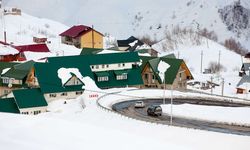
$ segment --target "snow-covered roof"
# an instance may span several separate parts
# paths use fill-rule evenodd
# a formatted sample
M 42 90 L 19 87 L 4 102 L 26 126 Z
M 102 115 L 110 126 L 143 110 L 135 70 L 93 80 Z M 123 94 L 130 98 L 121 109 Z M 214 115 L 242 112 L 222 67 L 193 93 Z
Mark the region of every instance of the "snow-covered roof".
M 28 52 L 24 52 L 24 53 L 26 60 L 32 60 L 37 61 L 48 57 L 52 57 L 56 55 L 50 52 L 38 52 L 40 53 L 36 52 L 32 52 L 26 51 Z
M 82 75 L 79 70 L 78 68 L 60 68 L 59 70 L 58 68 L 57 74 L 58 72 L 58 77 L 61 79 L 62 85 L 66 85 L 64 84 L 72 77 L 72 73 L 77 76 L 78 79 L 82 79 Z
M 2 45 L 1 43 L 0 48 L 0 54 L 1 56 L 8 55 L 12 55 L 17 54 L 20 52 L 18 50 L 12 47 L 7 45 Z
M 133 47 L 138 41 L 139 40 L 135 40 L 135 41 L 128 44 L 129 46 Z
M 34 35 L 33 36 L 33 37 L 40 38 L 47 38 L 45 35 L 41 34 L 36 34 Z

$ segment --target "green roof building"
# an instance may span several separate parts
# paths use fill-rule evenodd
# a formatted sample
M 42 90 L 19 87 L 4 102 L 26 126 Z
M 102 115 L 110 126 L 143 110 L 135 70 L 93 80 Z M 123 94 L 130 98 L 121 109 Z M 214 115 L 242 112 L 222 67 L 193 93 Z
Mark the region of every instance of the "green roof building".
M 45 99 L 43 94 L 39 88 L 36 88 L 32 89 L 23 89 L 13 90 L 13 98 L 10 98 L 0 99 L 0 112 L 16 113 L 27 114 L 35 115 L 47 111 L 47 105 L 48 105 Z
M 173 89 L 181 90 L 185 90 L 187 86 L 187 81 L 193 79 L 193 77 L 190 71 L 185 63 L 182 59 L 177 59 L 172 57 L 174 55 L 171 55 L 171 57 L 146 57 L 141 57 L 142 63 L 141 68 L 141 72 L 144 84 L 144 88 L 150 87 L 163 88 L 165 83 L 167 89 L 169 89 L 173 86 Z M 164 79 L 162 80 L 160 76 L 160 72 L 158 68 L 160 61 L 161 61 L 169 65 L 169 67 L 165 72 Z
M 20 113 L 20 112 L 17 106 L 14 98 L 7 98 L 3 99 L 0 99 L 0 112 L 13 113 Z

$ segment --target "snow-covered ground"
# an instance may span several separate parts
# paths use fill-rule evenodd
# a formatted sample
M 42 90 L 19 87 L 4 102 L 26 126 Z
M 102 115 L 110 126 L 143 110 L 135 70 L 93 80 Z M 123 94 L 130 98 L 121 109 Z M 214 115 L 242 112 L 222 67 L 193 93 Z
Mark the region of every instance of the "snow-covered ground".
M 237 149 L 246 150 L 250 147 L 250 137 L 226 134 L 189 129 L 156 124 L 148 123 L 131 119 L 102 109 L 97 106 L 95 100 L 85 99 L 83 95 L 77 99 L 71 100 L 67 100 L 67 104 L 64 104 L 64 100 L 58 100 L 49 104 L 49 109 L 51 112 L 46 113 L 35 116 L 30 116 L 10 114 L 0 113 L 0 130 L 1 134 L 0 139 L 0 144 L 2 149 L 15 149 L 18 147 L 19 150 L 34 149 L 42 150 L 47 149 L 59 149 L 63 150 L 70 149 L 108 149 L 112 150 L 119 149 L 143 149 L 147 150 L 154 149 L 158 149 L 191 150 L 198 150 L 202 149 L 206 150 L 215 149 L 222 149 L 233 150 Z
M 177 116 L 182 117 L 196 119 L 201 120 L 205 120 L 225 123 L 230 124 L 246 125 L 250 126 L 250 117 L 249 119 L 250 111 L 250 107 L 230 107 L 212 106 L 196 105 L 186 104 L 183 104 L 179 105 L 173 105 L 172 107 L 173 112 L 173 116 Z M 171 105 L 161 105 L 162 109 L 163 109 L 163 113 L 170 114 L 171 114 Z
M 150 123 L 136 120 L 108 111 L 97 105 L 97 98 L 89 95 L 98 94 L 99 98 L 98 102 L 103 106 L 110 107 L 110 105 L 119 101 L 138 98 L 162 97 L 163 90 L 158 89 L 152 90 L 138 90 L 134 88 L 120 88 L 104 90 L 99 89 L 89 77 L 80 77 L 85 86 L 85 91 L 83 95 L 75 99 L 68 100 L 62 99 L 51 102 L 48 107 L 49 112 L 33 116 L 29 116 L 18 114 L 14 114 L 0 113 L 0 130 L 1 134 L 0 139 L 0 144 L 2 149 L 14 149 L 18 148 L 19 150 L 34 149 L 42 150 L 47 149 L 58 149 L 62 150 L 71 149 L 107 149 L 114 150 L 119 149 L 123 150 L 132 149 L 143 149 L 147 150 L 156 149 L 165 149 L 167 148 L 177 150 L 199 150 L 222 149 L 233 150 L 238 149 L 245 150 L 249 149 L 250 143 L 250 137 L 197 130 Z M 199 96 L 204 98 L 204 95 L 193 93 L 185 93 L 174 91 L 174 97 L 188 97 Z M 247 103 L 249 101 L 233 100 Z M 166 95 L 170 95 L 170 91 L 166 91 Z M 223 101 L 228 100 L 223 98 Z M 206 96 L 211 98 L 212 96 Z M 230 101 L 233 99 L 227 99 Z

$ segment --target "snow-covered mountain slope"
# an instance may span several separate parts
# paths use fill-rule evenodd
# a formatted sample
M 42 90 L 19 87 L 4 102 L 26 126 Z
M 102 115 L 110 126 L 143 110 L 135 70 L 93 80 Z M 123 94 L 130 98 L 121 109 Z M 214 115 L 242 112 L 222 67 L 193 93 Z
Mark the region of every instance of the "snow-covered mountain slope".
M 238 33 L 228 30 L 228 24 L 221 17 L 219 10 L 228 10 L 229 5 L 234 5 L 235 0 L 211 0 L 207 1 L 203 0 L 158 0 L 154 1 L 148 0 L 136 0 L 138 1 L 131 0 L 121 1 L 111 0 L 107 1 L 97 0 L 75 0 L 74 3 L 64 0 L 56 1 L 46 0 L 41 1 L 39 0 L 6 0 L 4 5 L 11 6 L 16 6 L 21 8 L 26 12 L 36 16 L 40 16 L 53 19 L 64 23 L 68 25 L 76 24 L 80 23 L 89 25 L 93 25 L 98 29 L 105 33 L 106 32 L 110 33 L 116 37 L 121 38 L 125 38 L 131 35 L 142 36 L 147 34 L 159 40 L 163 38 L 166 29 L 171 29 L 172 26 L 179 25 L 182 27 L 192 27 L 198 31 L 201 29 L 206 28 L 210 31 L 215 31 L 218 35 L 220 41 L 233 37 L 241 42 L 246 47 L 250 50 L 249 37 L 250 37 L 249 28 L 241 30 L 242 35 L 238 37 Z M 250 9 L 250 0 L 241 0 L 241 4 L 244 10 Z M 30 3 L 32 3 L 32 7 L 30 7 Z M 245 16 L 243 15 L 239 17 Z
M 187 65 L 191 71 L 193 76 L 196 81 L 204 82 L 209 81 L 213 78 L 213 82 L 217 83 L 219 86 L 212 92 L 215 94 L 222 94 L 222 82 L 224 82 L 224 94 L 228 96 L 239 97 L 241 96 L 236 94 L 236 90 L 237 84 L 241 78 L 238 75 L 240 68 L 242 65 L 242 57 L 234 52 L 229 50 L 223 46 L 213 41 L 203 37 L 199 36 L 195 33 L 193 34 L 188 34 L 184 35 L 172 36 L 172 39 L 165 39 L 154 45 L 153 44 L 153 48 L 160 52 L 161 57 L 162 56 L 173 53 L 180 59 L 184 59 Z M 211 67 L 211 63 L 216 64 L 220 64 L 222 67 L 221 71 L 213 74 L 203 74 L 203 72 Z M 165 49 L 170 48 L 168 47 L 172 45 L 171 50 L 166 51 Z M 204 92 L 211 93 L 210 89 Z
M 0 40 L 4 42 L 4 33 L 3 35 L 4 30 L 6 31 L 7 35 L 7 43 L 12 43 L 15 45 L 26 45 L 33 44 L 33 36 L 40 35 L 42 35 L 48 38 L 48 41 L 50 41 L 47 45 L 52 53 L 45 56 L 67 55 L 75 55 L 79 54 L 81 50 L 69 45 L 63 44 L 61 43 L 61 39 L 59 36 L 60 33 L 64 31 L 69 28 L 67 26 L 61 23 L 47 19 L 34 17 L 29 15 L 22 12 L 22 16 L 16 15 L 9 15 L 1 16 L 0 29 L 0 30 L 2 34 L 0 34 Z M 39 55 L 34 56 L 34 54 L 30 54 L 32 55 L 36 58 L 43 57 Z M 32 59 L 32 56 L 28 58 Z

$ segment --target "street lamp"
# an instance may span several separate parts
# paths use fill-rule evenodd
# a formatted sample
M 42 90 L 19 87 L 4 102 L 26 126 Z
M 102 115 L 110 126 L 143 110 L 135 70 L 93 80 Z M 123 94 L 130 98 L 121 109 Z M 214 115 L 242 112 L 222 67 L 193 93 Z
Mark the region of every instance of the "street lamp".
M 173 113 L 172 112 L 173 108 L 172 110 L 173 102 L 173 83 L 171 86 L 171 107 L 170 120 L 170 125 L 172 125 L 172 119 Z

